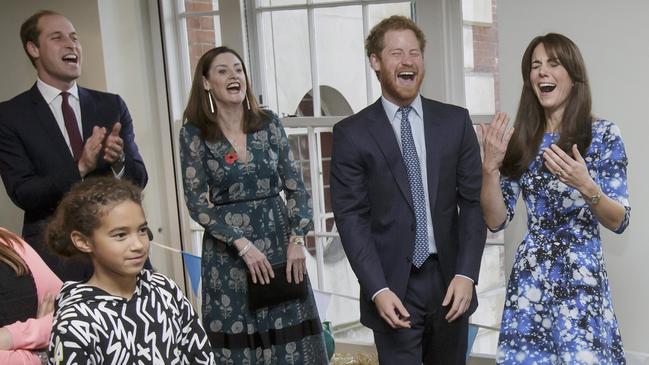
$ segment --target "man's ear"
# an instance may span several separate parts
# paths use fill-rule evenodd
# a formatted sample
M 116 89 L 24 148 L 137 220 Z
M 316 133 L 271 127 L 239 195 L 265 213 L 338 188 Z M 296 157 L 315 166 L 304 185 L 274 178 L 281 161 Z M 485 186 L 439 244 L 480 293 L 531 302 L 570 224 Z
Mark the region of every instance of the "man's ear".
M 376 54 L 372 53 L 369 57 L 370 63 L 372 68 L 375 72 L 379 72 L 380 70 L 381 65 L 381 61 L 379 57 Z
M 38 47 L 34 42 L 30 41 L 29 40 L 26 44 L 26 49 L 28 53 L 32 58 L 36 59 L 40 57 L 40 51 Z
M 78 250 L 84 253 L 88 254 L 92 253 L 92 249 L 91 240 L 86 236 L 80 232 L 76 231 L 72 231 L 70 235 L 71 240 Z

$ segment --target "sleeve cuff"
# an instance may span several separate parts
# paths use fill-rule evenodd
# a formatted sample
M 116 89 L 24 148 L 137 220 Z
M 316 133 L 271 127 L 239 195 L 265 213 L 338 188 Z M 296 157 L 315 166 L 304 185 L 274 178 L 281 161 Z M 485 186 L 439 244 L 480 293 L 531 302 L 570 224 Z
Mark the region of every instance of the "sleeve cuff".
M 379 293 L 389 290 L 389 288 L 387 287 L 385 288 L 383 288 L 379 290 L 372 295 L 371 299 L 373 302 L 375 298 Z
M 475 284 L 475 281 L 471 278 L 467 276 L 459 274 L 454 275 L 457 277 L 457 276 L 465 278 L 469 280 L 474 284 Z

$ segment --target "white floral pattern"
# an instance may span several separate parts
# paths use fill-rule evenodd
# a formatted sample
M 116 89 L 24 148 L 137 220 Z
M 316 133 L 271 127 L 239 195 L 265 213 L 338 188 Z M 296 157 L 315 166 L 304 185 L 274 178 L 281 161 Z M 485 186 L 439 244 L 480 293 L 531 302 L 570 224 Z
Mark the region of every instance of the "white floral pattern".
M 513 217 L 516 201 L 521 191 L 527 207 L 528 232 L 518 249 L 507 289 L 498 348 L 497 362 L 501 364 L 625 364 L 623 346 L 613 308 L 602 252 L 598 222 L 578 191 L 568 186 L 549 173 L 543 165 L 542 150 L 558 139 L 558 134 L 545 133 L 540 152 L 520 179 L 501 178 L 501 185 L 508 212 L 508 222 Z M 591 176 L 607 196 L 621 203 L 626 209 L 625 219 L 615 232 L 620 233 L 628 226 L 630 209 L 626 181 L 627 157 L 618 127 L 610 121 L 598 120 L 593 123 L 592 143 L 584 157 Z

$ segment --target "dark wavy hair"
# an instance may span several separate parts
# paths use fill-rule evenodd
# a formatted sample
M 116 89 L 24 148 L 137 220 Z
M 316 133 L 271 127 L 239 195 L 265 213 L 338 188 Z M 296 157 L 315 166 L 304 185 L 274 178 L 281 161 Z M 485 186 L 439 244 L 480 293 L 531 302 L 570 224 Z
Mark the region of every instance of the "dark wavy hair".
M 238 53 L 229 47 L 221 46 L 212 49 L 203 54 L 199 60 L 196 67 L 190 93 L 189 100 L 184 112 L 183 117 L 184 123 L 188 123 L 197 127 L 200 131 L 201 136 L 204 140 L 213 141 L 225 138 L 217 122 L 218 108 L 215 102 L 213 105 L 214 109 L 214 113 L 211 112 L 208 91 L 205 90 L 203 84 L 203 78 L 208 78 L 210 69 L 213 61 L 218 55 L 225 53 L 230 53 L 237 57 L 241 63 L 246 80 L 246 98 L 243 103 L 244 114 L 243 119 L 243 129 L 244 133 L 251 133 L 259 130 L 262 126 L 267 114 L 260 108 L 252 90 L 246 67 Z
M 535 157 L 537 153 L 547 126 L 545 113 L 534 91 L 530 78 L 533 51 L 538 45 L 543 44 L 548 56 L 558 59 L 567 72 L 573 82 L 573 86 L 568 97 L 559 130 L 560 136 L 557 145 L 570 155 L 573 143 L 577 145 L 580 152 L 583 156 L 592 142 L 592 129 L 593 117 L 591 113 L 592 102 L 590 89 L 585 64 L 578 48 L 571 40 L 563 35 L 555 33 L 548 34 L 534 38 L 527 47 L 521 62 L 522 75 L 524 82 L 514 126 L 515 130 L 510 141 L 500 170 L 502 175 L 517 178 L 521 176 Z
M 71 239 L 71 232 L 76 231 L 88 237 L 92 236 L 94 230 L 100 226 L 102 218 L 116 205 L 125 201 L 131 201 L 141 206 L 142 202 L 142 190 L 128 180 L 111 177 L 98 177 L 85 180 L 74 185 L 69 192 L 65 195 L 55 211 L 53 218 L 47 226 L 45 236 L 48 243 L 54 252 L 65 257 L 71 257 L 85 254 L 78 250 Z

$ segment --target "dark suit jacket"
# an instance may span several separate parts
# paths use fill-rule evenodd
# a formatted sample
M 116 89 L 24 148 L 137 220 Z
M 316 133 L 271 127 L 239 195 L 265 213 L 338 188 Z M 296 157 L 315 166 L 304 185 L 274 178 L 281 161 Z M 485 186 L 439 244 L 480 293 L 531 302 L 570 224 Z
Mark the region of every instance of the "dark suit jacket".
M 403 301 L 407 287 L 415 238 L 415 216 L 407 172 L 397 140 L 380 100 L 357 113 L 336 124 L 333 133 L 333 149 L 331 173 L 332 204 L 336 223 L 347 256 L 361 286 L 361 322 L 372 329 L 381 330 L 389 328 L 378 314 L 370 297 L 380 289 L 388 287 Z M 481 160 L 478 142 L 467 111 L 462 108 L 422 98 L 423 115 L 426 145 L 427 180 L 434 234 L 445 285 L 457 274 L 468 276 L 477 282 L 486 233 L 479 201 L 481 185 Z M 477 303 L 475 292 L 467 316 L 475 310 Z
M 0 103 L 0 173 L 7 192 L 14 203 L 24 211 L 23 237 L 45 260 L 56 273 L 62 275 L 56 267 L 58 260 L 47 253 L 43 244 L 42 232 L 45 224 L 54 211 L 63 195 L 68 192 L 73 184 L 81 180 L 77 166 L 52 113 L 35 84 L 31 89 L 7 101 Z M 125 164 L 124 177 L 143 187 L 147 184 L 147 175 L 143 160 L 135 143 L 132 120 L 124 101 L 117 95 L 78 87 L 84 142 L 91 134 L 94 126 L 105 127 L 109 132 L 117 121 L 121 122 L 122 126 L 120 135 L 124 142 Z M 87 176 L 113 175 L 111 167 L 100 154 L 96 169 Z

